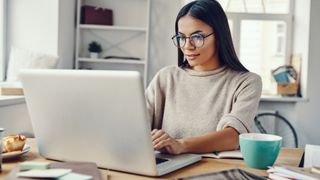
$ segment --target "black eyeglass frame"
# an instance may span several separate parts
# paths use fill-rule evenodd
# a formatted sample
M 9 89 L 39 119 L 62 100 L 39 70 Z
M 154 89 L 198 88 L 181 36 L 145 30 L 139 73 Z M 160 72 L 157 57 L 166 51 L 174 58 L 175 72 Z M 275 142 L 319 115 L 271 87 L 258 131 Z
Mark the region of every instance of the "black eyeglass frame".
M 177 36 L 181 35 L 179 34 L 174 35 L 171 39 L 172 39 L 174 45 L 178 48 L 183 48 L 186 44 L 186 40 L 189 39 L 191 45 L 197 48 L 199 48 L 203 47 L 204 43 L 204 39 L 212 35 L 214 35 L 213 31 L 212 33 L 211 33 L 207 35 L 205 35 L 197 33 L 190 35 L 192 36 L 187 37 L 183 37 L 185 38 L 184 41 L 183 45 L 182 46 L 175 43 L 176 41 L 177 43 L 179 42 L 174 40 Z M 196 46 L 193 40 L 191 39 L 190 38 L 194 35 L 198 35 L 202 37 L 202 42 L 201 46 Z

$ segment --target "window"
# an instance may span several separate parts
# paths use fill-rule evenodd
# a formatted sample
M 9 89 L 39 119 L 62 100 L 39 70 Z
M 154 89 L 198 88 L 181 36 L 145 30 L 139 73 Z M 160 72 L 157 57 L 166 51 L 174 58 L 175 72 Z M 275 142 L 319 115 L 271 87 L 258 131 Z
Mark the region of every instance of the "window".
M 262 77 L 263 85 L 263 94 L 275 94 L 275 86 L 274 81 L 271 75 L 271 70 L 281 65 L 288 64 L 291 51 L 291 41 L 293 14 L 293 0 L 218 0 L 227 14 L 232 34 L 234 44 L 240 60 L 249 70 L 258 74 Z
M 6 29 L 6 0 L 1 0 L 0 3 L 0 81 L 2 81 L 4 80 L 5 64 L 5 49 L 6 41 L 5 37 Z

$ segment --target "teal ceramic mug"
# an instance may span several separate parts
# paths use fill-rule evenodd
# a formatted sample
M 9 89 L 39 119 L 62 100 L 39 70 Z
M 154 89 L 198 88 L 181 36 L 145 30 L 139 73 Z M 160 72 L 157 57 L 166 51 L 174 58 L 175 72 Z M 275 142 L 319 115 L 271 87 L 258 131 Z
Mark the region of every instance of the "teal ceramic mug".
M 240 150 L 243 156 L 246 165 L 253 168 L 262 169 L 267 169 L 268 167 L 273 165 L 279 153 L 281 146 L 282 141 L 282 137 L 274 135 L 269 134 L 249 133 L 245 133 L 247 134 L 243 134 L 239 135 L 240 146 Z

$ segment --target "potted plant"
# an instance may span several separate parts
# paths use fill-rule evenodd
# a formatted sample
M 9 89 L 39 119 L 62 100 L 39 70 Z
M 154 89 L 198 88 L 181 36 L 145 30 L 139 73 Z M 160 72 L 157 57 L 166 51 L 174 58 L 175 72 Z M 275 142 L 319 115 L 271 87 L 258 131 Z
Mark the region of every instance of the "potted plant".
M 90 53 L 90 57 L 93 58 L 99 58 L 99 53 L 100 53 L 102 52 L 102 48 L 100 44 L 98 42 L 94 41 L 92 41 L 89 45 L 88 49 Z

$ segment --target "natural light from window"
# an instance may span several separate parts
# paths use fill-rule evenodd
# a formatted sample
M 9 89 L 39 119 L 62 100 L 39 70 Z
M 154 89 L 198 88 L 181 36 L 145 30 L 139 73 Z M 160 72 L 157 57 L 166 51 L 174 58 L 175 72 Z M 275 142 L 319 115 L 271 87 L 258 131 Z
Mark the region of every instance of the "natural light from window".
M 245 66 L 252 71 L 260 75 L 264 81 L 264 88 L 265 90 L 274 88 L 272 86 L 271 72 L 270 70 L 280 66 L 285 63 L 285 42 L 283 39 L 283 28 L 280 31 L 279 27 L 284 27 L 285 27 L 285 23 L 280 21 L 267 21 L 245 20 L 241 23 L 240 46 L 240 58 Z M 270 78 L 270 83 L 265 81 L 269 81 Z
M 289 8 L 290 0 L 218 0 L 218 1 L 223 7 L 227 12 L 254 13 L 258 13 L 277 14 L 288 14 L 289 12 Z
M 276 85 L 271 74 L 271 70 L 288 63 L 291 51 L 292 16 L 292 8 L 289 0 L 218 0 L 228 15 L 229 22 L 235 47 L 241 62 L 251 71 L 261 75 L 263 82 L 263 94 L 276 94 Z

